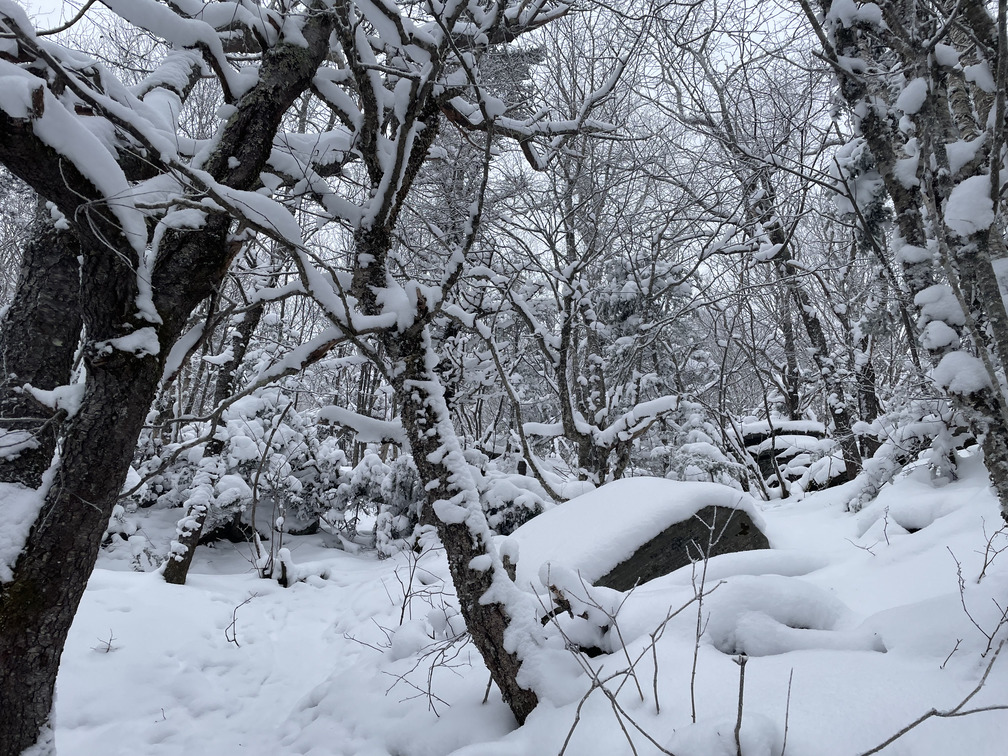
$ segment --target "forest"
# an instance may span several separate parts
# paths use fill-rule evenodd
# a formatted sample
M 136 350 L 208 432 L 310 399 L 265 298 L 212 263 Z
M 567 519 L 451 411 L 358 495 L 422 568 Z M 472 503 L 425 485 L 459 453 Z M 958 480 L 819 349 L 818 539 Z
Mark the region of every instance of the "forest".
M 68 754 L 307 754 L 465 756 L 1002 754 L 1008 716 L 1008 671 L 996 663 L 1008 631 L 1008 496 L 1008 146 L 1008 0 L 120 0 L 0 3 L 0 756 Z

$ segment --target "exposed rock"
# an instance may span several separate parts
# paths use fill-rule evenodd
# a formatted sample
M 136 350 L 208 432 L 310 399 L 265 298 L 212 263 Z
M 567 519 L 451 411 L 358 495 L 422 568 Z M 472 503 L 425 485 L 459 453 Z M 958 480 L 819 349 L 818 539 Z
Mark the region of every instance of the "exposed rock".
M 639 547 L 632 555 L 595 582 L 594 584 L 624 591 L 637 585 L 669 573 L 704 557 L 750 550 L 769 548 L 769 542 L 745 511 L 726 507 L 707 506 L 701 509 L 693 516 L 673 524 Z

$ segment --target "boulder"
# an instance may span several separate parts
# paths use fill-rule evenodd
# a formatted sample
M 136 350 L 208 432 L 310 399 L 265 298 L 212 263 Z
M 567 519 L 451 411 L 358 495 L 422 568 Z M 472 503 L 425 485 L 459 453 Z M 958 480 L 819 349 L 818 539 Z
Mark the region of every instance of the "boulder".
M 756 501 L 746 493 L 714 483 L 680 482 L 654 478 L 638 477 L 615 481 L 546 511 L 514 530 L 508 551 L 517 556 L 517 584 L 522 587 L 543 588 L 543 577 L 551 564 L 574 572 L 587 582 L 624 590 L 689 564 L 692 558 L 701 558 L 711 537 L 707 523 L 714 523 L 716 544 L 711 555 L 769 547 Z
M 596 581 L 595 584 L 626 592 L 636 585 L 670 573 L 697 560 L 722 554 L 769 548 L 769 541 L 745 511 L 733 508 L 709 506 L 701 509 L 689 518 L 673 524 L 640 546 L 633 554 Z

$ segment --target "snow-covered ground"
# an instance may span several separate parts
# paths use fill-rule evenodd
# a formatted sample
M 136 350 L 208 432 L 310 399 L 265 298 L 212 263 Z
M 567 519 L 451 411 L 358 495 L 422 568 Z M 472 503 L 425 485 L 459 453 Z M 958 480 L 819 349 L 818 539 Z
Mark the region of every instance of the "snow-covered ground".
M 439 553 L 383 560 L 322 548 L 315 539 L 288 539 L 294 559 L 310 577 L 288 589 L 254 577 L 245 547 L 199 548 L 187 586 L 165 585 L 158 575 L 132 572 L 121 551 L 100 558 L 68 641 L 57 686 L 56 735 L 61 756 L 226 756 L 233 754 L 345 756 L 536 756 L 564 752 L 573 756 L 633 754 L 625 729 L 639 754 L 670 752 L 686 756 L 734 755 L 740 669 L 734 654 L 746 651 L 742 744 L 745 756 L 780 756 L 785 743 L 788 756 L 845 756 L 866 752 L 932 708 L 953 708 L 975 687 L 990 660 L 989 641 L 964 610 L 988 633 L 994 631 L 1008 599 L 1008 554 L 996 558 L 979 584 L 987 538 L 1002 525 L 981 464 L 965 458 L 961 480 L 936 490 L 921 468 L 903 477 L 858 515 L 843 511 L 852 490 L 834 489 L 797 501 L 759 505 L 774 550 L 716 557 L 707 566 L 702 635 L 692 684 L 697 615 L 695 602 L 668 623 L 651 651 L 651 635 L 670 612 L 695 596 L 689 568 L 640 586 L 623 602 L 616 619 L 627 650 L 588 660 L 603 679 L 622 671 L 637 657 L 636 679 L 616 676 L 606 686 L 617 694 L 620 711 L 597 689 L 581 704 L 592 683 L 572 658 L 547 670 L 549 692 L 524 727 L 518 729 L 494 688 L 483 705 L 488 675 L 472 645 L 447 644 L 461 624 L 451 602 L 446 563 Z M 928 720 L 884 750 L 883 754 L 999 756 L 1006 752 L 1007 710 Z M 1008 705 L 1008 651 L 993 665 L 985 686 L 964 708 Z M 611 523 L 580 529 L 577 543 L 558 532 L 555 558 L 562 563 L 565 544 L 583 557 L 585 538 L 605 543 Z M 148 539 L 169 538 L 169 518 L 141 523 Z M 965 589 L 961 596 L 956 560 L 960 561 Z M 993 540 L 994 547 L 1008 546 L 1004 533 Z M 993 645 L 1008 635 L 1002 626 Z

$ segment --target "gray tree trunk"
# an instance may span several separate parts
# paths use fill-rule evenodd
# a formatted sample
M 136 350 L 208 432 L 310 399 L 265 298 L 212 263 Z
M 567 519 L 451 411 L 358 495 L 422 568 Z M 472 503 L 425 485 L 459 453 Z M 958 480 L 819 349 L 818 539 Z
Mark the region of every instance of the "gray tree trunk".
M 125 477 L 144 418 L 155 395 L 163 361 L 193 309 L 219 285 L 231 262 L 226 240 L 231 218 L 213 215 L 199 232 L 172 231 L 164 235 L 152 279 L 155 304 L 164 323 L 157 327 L 160 355 L 143 357 L 116 351 L 109 355 L 93 348 L 93 344 L 129 333 L 136 314 L 136 254 L 110 219 L 96 212 L 77 226 L 84 254 L 81 307 L 90 345 L 84 354 L 87 376 L 85 395 L 78 413 L 64 426 L 60 466 L 28 541 L 15 564 L 13 581 L 0 585 L 0 756 L 17 756 L 34 743 L 49 721 L 59 657 L 99 549 L 100 541 Z M 219 181 L 240 190 L 255 187 L 284 113 L 306 88 L 328 52 L 331 18 L 317 13 L 301 29 L 308 46 L 282 44 L 264 54 L 258 84 L 243 96 L 220 136 L 218 148 L 202 168 Z M 30 121 L 17 121 L 0 113 L 0 161 L 73 219 L 104 200 L 100 193 L 69 163 L 35 137 Z
M 32 398 L 21 389 L 26 384 L 46 391 L 69 383 L 74 355 L 80 338 L 82 322 L 78 304 L 80 266 L 77 259 L 80 250 L 75 231 L 57 230 L 50 219 L 40 214 L 33 225 L 24 251 L 15 296 L 0 325 L 0 427 L 6 430 L 28 432 L 34 437 L 35 448 L 26 449 L 15 458 L 0 458 L 0 481 L 20 483 L 30 488 L 37 488 L 53 457 L 62 416 Z

